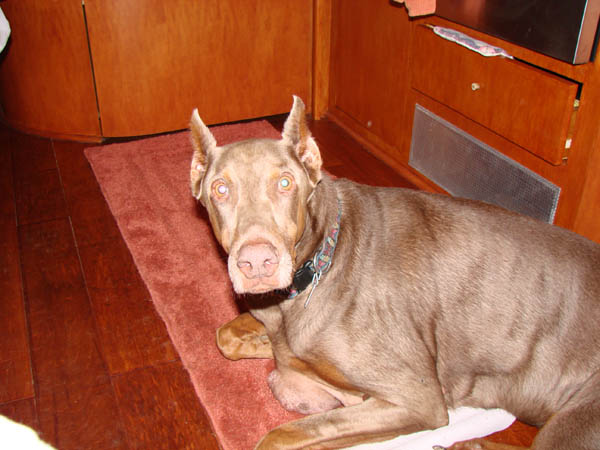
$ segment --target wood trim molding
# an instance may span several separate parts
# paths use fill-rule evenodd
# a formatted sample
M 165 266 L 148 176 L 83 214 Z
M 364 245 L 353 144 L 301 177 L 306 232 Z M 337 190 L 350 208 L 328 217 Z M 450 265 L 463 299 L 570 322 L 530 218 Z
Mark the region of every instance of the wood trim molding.
M 332 9 L 332 4 L 333 0 L 314 0 L 313 9 L 314 14 L 313 21 L 313 54 L 312 95 L 313 99 L 312 104 L 312 115 L 315 120 L 323 118 L 327 111 L 329 103 L 329 96 L 331 49 Z

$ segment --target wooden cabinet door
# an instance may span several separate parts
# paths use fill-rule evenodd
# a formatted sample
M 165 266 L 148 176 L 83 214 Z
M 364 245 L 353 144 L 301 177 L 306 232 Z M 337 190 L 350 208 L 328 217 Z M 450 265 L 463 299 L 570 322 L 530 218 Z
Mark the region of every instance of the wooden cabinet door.
M 406 128 L 407 121 L 405 109 L 408 86 L 408 60 L 410 44 L 410 23 L 404 6 L 385 1 L 337 0 L 334 4 L 333 12 L 332 85 L 330 103 L 336 116 L 341 112 L 350 118 L 361 127 L 397 149 L 408 148 L 406 140 L 410 138 L 410 130 Z M 398 155 L 391 155 L 398 160 L 407 159 Z
M 4 117 L 8 123 L 20 129 L 43 134 L 78 136 L 99 136 L 100 132 L 92 72 L 90 62 L 82 4 L 81 0 L 4 0 L 0 5 L 11 26 L 12 32 L 9 42 L 0 58 L 0 96 Z
M 307 0 L 86 0 L 85 5 L 103 132 L 104 136 L 141 135 L 186 128 L 193 108 L 197 107 L 205 123 L 218 123 L 282 113 L 290 110 L 293 94 L 299 95 L 310 105 L 312 34 L 312 1 Z

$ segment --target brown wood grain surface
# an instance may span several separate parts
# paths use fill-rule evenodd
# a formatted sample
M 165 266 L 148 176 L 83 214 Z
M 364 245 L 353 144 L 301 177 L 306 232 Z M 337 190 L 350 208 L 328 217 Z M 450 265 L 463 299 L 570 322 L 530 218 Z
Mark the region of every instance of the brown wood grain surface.
M 366 2 L 358 0 L 334 1 L 333 9 L 331 97 L 329 104 L 351 117 L 369 133 L 382 139 L 394 147 L 404 147 L 410 138 L 403 125 L 406 121 L 405 96 L 408 91 L 408 62 L 410 43 L 407 39 L 410 35 L 410 22 L 403 6 L 391 6 L 389 2 Z
M 18 236 L 16 226 L 16 218 L 12 163 L 11 153 L 6 152 L 0 152 L 0 308 L 0 327 L 3 331 L 3 335 L 0 341 L 0 373 L 4 374 L 0 385 L 0 403 L 16 401 L 33 397 L 34 391 L 33 380 L 31 374 L 31 364 L 29 340 L 21 281 L 21 271 Z M 0 136 L 0 146 L 10 146 L 10 134 L 2 132 Z
M 576 83 L 548 73 L 520 62 L 500 57 L 485 57 L 436 35 L 428 27 L 415 27 L 412 60 L 412 87 L 444 104 L 512 141 L 554 165 L 561 165 L 566 154 L 565 146 L 578 87 Z
M 408 165 L 415 103 L 420 104 L 442 118 L 560 187 L 561 191 L 555 221 L 557 225 L 571 229 L 600 242 L 599 222 L 600 186 L 596 169 L 600 145 L 600 129 L 598 125 L 598 110 L 600 103 L 600 64 L 598 59 L 592 63 L 575 66 L 555 60 L 433 16 L 412 20 L 405 25 L 401 18 L 392 19 L 397 8 L 386 2 L 375 2 L 368 7 L 361 2 L 352 3 L 353 8 L 346 8 L 347 2 L 333 1 L 330 108 L 328 116 L 380 158 L 425 190 L 444 191 Z M 485 73 L 484 87 L 491 80 L 495 89 L 482 101 L 470 103 L 467 95 L 481 93 L 471 91 L 470 80 L 463 96 L 457 87 L 457 80 L 476 65 L 471 60 L 489 61 L 476 53 L 465 58 L 463 48 L 434 36 L 423 24 L 432 24 L 452 28 L 494 45 L 502 46 L 511 54 L 529 64 L 512 61 L 498 61 L 491 64 L 505 64 L 504 72 L 495 70 Z M 578 84 L 580 105 L 572 129 L 570 125 L 574 88 Z M 564 150 L 567 129 L 571 131 L 572 143 L 570 150 Z M 513 96 L 514 89 L 521 90 L 525 84 L 531 88 Z M 554 85 L 558 86 L 558 95 L 547 90 Z M 415 50 L 404 60 L 405 54 L 413 45 Z M 425 93 L 410 89 L 410 85 L 418 87 Z M 469 59 L 466 69 L 459 63 Z M 519 77 L 524 70 L 529 75 Z M 542 158 L 552 159 L 552 165 Z M 568 159 L 561 160 L 563 153 Z
M 245 2 L 213 0 L 199 2 L 194 0 L 142 0 L 131 2 L 116 0 L 86 0 L 86 11 L 104 136 L 139 135 L 186 128 L 192 109 L 198 107 L 204 121 L 211 124 L 282 113 L 290 109 L 293 94 L 301 95 L 310 105 L 312 60 L 312 0 L 250 0 Z
M 100 131 L 82 5 L 80 0 L 57 1 L 37 0 L 4 0 L 2 4 L 2 9 L 10 24 L 12 32 L 10 40 L 2 55 L 0 70 L 0 96 L 5 120 L 16 127 L 42 133 L 51 132 L 57 134 L 92 136 L 100 136 Z

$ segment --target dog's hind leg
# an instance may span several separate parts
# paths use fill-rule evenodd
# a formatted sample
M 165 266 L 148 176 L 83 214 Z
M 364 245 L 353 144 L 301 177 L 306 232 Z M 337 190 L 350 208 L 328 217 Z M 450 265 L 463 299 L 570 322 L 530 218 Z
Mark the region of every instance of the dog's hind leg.
M 221 327 L 217 331 L 217 345 L 222 354 L 227 358 L 233 360 L 237 360 L 245 358 L 273 358 L 271 343 L 269 339 L 264 325 L 248 313 L 243 313 L 234 319 Z
M 299 412 L 303 414 L 314 414 L 330 410 L 338 407 L 342 405 L 341 401 L 325 390 L 314 381 L 299 373 L 289 370 L 283 370 L 275 369 L 269 375 L 267 380 L 270 388 L 273 394 L 286 410 Z
M 314 448 L 325 449 L 335 449 L 364 443 L 375 442 L 390 439 L 396 436 L 439 427 L 448 424 L 447 410 L 440 403 L 440 408 L 428 413 L 424 412 L 427 408 L 417 411 L 412 411 L 397 405 L 371 397 L 359 404 L 353 406 L 338 408 L 322 413 L 313 415 L 279 426 L 267 434 L 257 445 L 256 450 L 276 449 L 285 450 Z
M 588 379 L 577 393 L 573 395 L 561 409 L 550 418 L 537 434 L 532 446 L 531 450 L 600 450 L 600 372 L 596 372 L 593 376 Z M 455 444 L 448 450 L 510 450 L 521 448 L 491 442 L 480 439 L 467 441 Z
M 600 371 L 596 371 L 583 385 L 579 391 L 571 397 L 564 407 L 551 417 L 549 421 L 542 427 L 533 444 L 532 449 L 538 450 L 542 449 L 563 450 L 600 450 Z

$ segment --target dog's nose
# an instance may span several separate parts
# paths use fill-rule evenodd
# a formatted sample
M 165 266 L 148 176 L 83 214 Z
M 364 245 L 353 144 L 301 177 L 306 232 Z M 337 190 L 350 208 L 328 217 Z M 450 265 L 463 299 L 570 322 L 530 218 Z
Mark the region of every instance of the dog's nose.
M 237 266 L 247 279 L 268 277 L 272 276 L 278 267 L 279 261 L 275 248 L 270 243 L 251 243 L 241 246 L 238 256 Z

